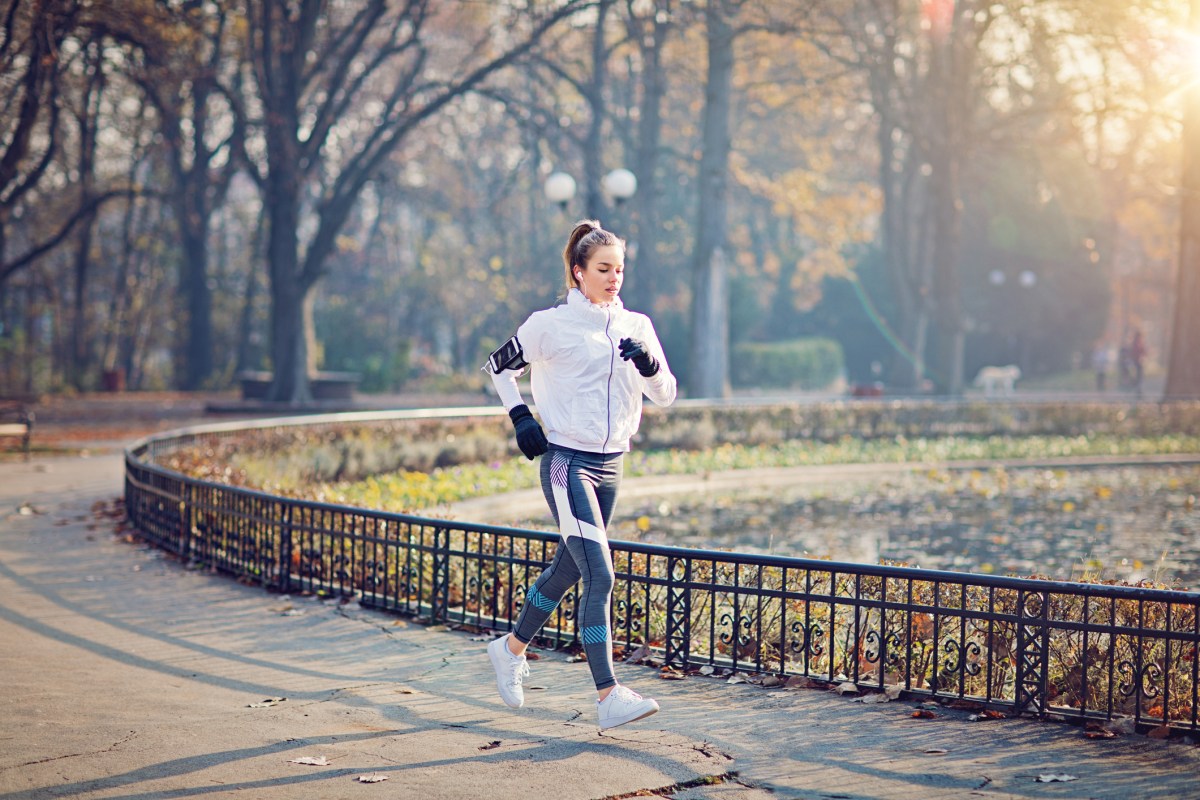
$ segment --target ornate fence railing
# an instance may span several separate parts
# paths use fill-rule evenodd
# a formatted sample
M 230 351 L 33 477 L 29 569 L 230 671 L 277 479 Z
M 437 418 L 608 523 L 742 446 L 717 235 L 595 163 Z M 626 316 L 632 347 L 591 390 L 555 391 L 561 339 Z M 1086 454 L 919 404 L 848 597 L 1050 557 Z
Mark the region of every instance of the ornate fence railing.
M 612 610 L 615 646 L 646 645 L 666 664 L 685 670 L 704 667 L 810 678 L 825 682 L 851 681 L 861 689 L 900 688 L 911 696 L 967 700 L 1011 713 L 1033 713 L 1083 721 L 1129 716 L 1141 730 L 1162 726 L 1196 732 L 1200 705 L 1200 593 L 1016 578 L 704 550 L 615 541 L 611 543 L 616 579 Z M 127 450 L 125 502 L 130 519 L 150 541 L 178 555 L 278 591 L 357 596 L 364 605 L 437 622 L 504 630 L 515 617 L 534 579 L 555 553 L 555 534 L 304 501 L 192 478 L 156 463 L 156 455 L 243 428 L 215 427 L 146 439 Z M 545 630 L 545 644 L 558 647 L 576 641 L 576 593 L 563 600 Z

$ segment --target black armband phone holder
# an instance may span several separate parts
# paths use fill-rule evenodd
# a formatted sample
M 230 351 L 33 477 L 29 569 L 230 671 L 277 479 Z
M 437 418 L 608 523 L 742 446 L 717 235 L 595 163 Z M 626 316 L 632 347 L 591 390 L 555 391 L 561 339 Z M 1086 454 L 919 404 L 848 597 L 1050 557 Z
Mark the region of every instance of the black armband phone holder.
M 523 356 L 523 351 L 519 341 L 515 335 L 489 355 L 487 362 L 482 369 L 493 374 L 498 374 L 507 369 L 519 371 L 528 365 Z

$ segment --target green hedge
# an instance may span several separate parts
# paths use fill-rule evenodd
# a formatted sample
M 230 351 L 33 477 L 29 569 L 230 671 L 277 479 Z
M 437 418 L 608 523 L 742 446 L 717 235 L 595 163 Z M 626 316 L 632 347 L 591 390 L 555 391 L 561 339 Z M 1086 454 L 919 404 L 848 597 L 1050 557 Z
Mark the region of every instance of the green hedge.
M 788 341 L 765 343 L 748 342 L 735 345 L 731 367 L 731 382 L 737 388 L 800 388 L 814 390 L 825 388 L 834 382 L 844 371 L 844 359 L 840 344 L 830 339 L 815 337 Z

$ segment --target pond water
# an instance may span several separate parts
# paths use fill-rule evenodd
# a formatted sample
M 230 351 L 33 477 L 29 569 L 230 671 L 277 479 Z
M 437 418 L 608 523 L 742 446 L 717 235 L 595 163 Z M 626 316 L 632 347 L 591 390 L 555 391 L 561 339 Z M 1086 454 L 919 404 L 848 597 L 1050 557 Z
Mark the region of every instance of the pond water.
M 899 562 L 926 568 L 1060 579 L 1090 578 L 1131 582 L 1146 580 L 1179 587 L 1200 587 L 1200 466 L 1061 470 L 923 471 L 888 476 L 875 480 L 768 490 L 747 489 L 723 494 L 669 495 L 652 502 L 619 502 L 611 538 L 705 548 L 824 558 L 862 563 Z

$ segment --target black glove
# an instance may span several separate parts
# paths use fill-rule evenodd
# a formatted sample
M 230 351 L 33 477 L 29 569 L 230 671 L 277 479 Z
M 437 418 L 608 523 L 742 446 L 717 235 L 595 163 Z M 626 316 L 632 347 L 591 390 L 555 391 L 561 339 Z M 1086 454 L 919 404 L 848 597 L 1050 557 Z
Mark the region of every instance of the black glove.
M 660 366 L 656 358 L 650 354 L 644 342 L 630 338 L 622 338 L 619 343 L 621 358 L 627 361 L 631 360 L 641 375 L 648 378 L 658 373 Z
M 541 426 L 533 416 L 527 405 L 522 404 L 510 409 L 509 415 L 515 427 L 517 444 L 527 459 L 532 460 L 546 453 L 548 449 L 548 443 Z

